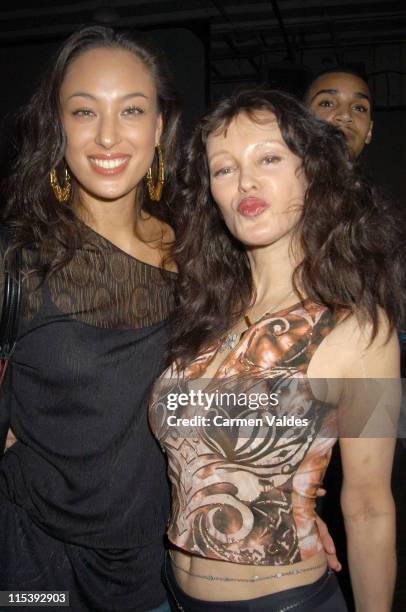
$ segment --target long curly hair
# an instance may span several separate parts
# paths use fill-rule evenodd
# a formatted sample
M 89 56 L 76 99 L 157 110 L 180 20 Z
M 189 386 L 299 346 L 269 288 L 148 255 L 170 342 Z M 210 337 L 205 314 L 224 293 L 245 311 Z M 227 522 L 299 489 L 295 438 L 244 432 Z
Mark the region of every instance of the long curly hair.
M 179 271 L 177 303 L 169 358 L 184 366 L 202 350 L 217 340 L 240 319 L 255 298 L 255 294 L 248 257 L 244 247 L 228 231 L 210 192 L 209 171 L 206 150 L 207 137 L 214 132 L 224 132 L 237 115 L 245 113 L 256 122 L 256 111 L 267 111 L 275 115 L 284 141 L 291 151 L 302 160 L 302 167 L 308 184 L 300 219 L 295 231 L 295 238 L 299 240 L 304 257 L 293 273 L 293 284 L 300 297 L 306 296 L 334 310 L 345 309 L 349 313 L 356 313 L 361 322 L 372 322 L 373 336 L 377 333 L 379 305 L 385 310 L 391 325 L 400 325 L 404 312 L 403 286 L 405 261 L 404 246 L 404 226 L 396 219 L 390 206 L 361 175 L 350 156 L 344 136 L 334 127 L 313 117 L 301 103 L 289 95 L 280 91 L 255 89 L 237 92 L 220 103 L 199 122 L 188 145 L 183 176 L 183 185 L 177 217 L 174 256 Z
M 11 228 L 12 239 L 7 259 L 11 263 L 16 249 L 35 246 L 38 251 L 41 272 L 45 275 L 51 274 L 69 262 L 82 241 L 82 227 L 69 202 L 62 204 L 57 201 L 50 185 L 50 171 L 55 168 L 59 176 L 63 175 L 66 138 L 61 120 L 60 105 L 60 91 L 67 69 L 76 58 L 89 50 L 97 48 L 123 49 L 132 53 L 143 62 L 154 80 L 157 92 L 158 108 L 163 118 L 163 131 L 160 144 L 165 159 L 166 177 L 161 203 L 151 205 L 144 180 L 139 186 L 137 193 L 137 205 L 160 219 L 171 223 L 172 205 L 176 190 L 176 174 L 180 136 L 180 109 L 171 74 L 164 55 L 144 41 L 102 26 L 92 26 L 81 29 L 69 37 L 51 64 L 40 85 L 28 104 L 21 110 L 16 119 L 15 148 L 18 152 L 10 174 L 4 181 L 3 190 L 4 205 L 1 215 L 2 221 Z M 158 164 L 155 158 L 152 165 Z

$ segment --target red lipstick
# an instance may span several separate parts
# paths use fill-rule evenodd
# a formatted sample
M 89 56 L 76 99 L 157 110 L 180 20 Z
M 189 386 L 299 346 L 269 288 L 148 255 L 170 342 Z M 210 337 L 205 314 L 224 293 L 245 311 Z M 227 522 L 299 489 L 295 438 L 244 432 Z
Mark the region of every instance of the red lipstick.
M 254 217 L 258 216 L 264 212 L 268 207 L 268 205 L 263 199 L 252 197 L 242 199 L 237 208 L 238 213 L 246 217 Z

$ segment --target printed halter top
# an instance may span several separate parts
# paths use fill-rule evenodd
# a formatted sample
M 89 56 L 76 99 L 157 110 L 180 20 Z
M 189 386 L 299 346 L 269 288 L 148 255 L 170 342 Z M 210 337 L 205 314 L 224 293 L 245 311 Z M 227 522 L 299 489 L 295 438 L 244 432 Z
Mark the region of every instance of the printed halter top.
M 331 455 L 331 450 L 337 438 L 337 412 L 334 407 L 319 400 L 313 394 L 306 373 L 311 358 L 318 346 L 334 327 L 336 319 L 330 310 L 308 300 L 266 316 L 247 330 L 238 344 L 226 357 L 213 378 L 204 380 L 205 370 L 219 349 L 219 344 L 200 354 L 180 376 L 169 368 L 155 384 L 150 405 L 150 425 L 168 458 L 168 473 L 172 488 L 172 510 L 168 528 L 168 538 L 175 546 L 192 554 L 212 559 L 244 564 L 277 566 L 300 562 L 323 550 L 315 520 L 316 489 L 320 486 Z M 249 405 L 253 388 L 271 399 L 266 405 Z M 217 401 L 222 392 L 234 394 L 232 406 Z M 197 388 L 203 391 L 199 403 Z

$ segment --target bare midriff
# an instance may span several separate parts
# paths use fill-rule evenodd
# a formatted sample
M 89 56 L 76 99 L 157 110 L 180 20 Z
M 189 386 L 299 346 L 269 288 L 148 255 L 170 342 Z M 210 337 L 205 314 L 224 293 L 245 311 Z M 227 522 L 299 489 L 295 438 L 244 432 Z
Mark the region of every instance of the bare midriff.
M 188 554 L 177 549 L 172 549 L 169 556 L 173 559 L 172 568 L 179 587 L 188 595 L 195 598 L 208 601 L 233 601 L 253 599 L 296 587 L 302 586 L 313 583 L 323 575 L 327 567 L 326 557 L 324 551 L 312 556 L 304 561 L 289 565 L 267 566 L 258 566 L 232 563 L 204 558 Z M 263 580 L 261 578 L 293 572 L 299 570 L 297 574 L 284 575 Z M 198 574 L 207 578 L 198 577 L 192 574 Z M 230 579 L 234 580 L 219 580 L 219 578 Z

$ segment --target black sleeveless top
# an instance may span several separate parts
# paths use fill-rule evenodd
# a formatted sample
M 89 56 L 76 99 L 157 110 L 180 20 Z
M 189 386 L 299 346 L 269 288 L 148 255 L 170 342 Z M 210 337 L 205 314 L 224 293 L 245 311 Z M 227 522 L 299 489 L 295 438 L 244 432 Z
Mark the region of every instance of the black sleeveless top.
M 47 533 L 63 541 L 93 548 L 128 548 L 145 545 L 164 533 L 169 507 L 169 498 L 164 458 L 148 427 L 147 404 L 151 384 L 161 372 L 167 336 L 167 320 L 172 308 L 174 275 L 133 258 L 92 230 L 86 229 L 85 242 L 69 265 L 38 286 L 38 278 L 33 274 L 25 275 L 23 286 L 23 308 L 16 351 L 0 394 L 0 414 L 10 413 L 11 424 L 18 441 L 8 450 L 0 463 L 0 492 L 28 512 L 31 519 Z M 24 265 L 28 268 L 36 252 L 24 251 Z

